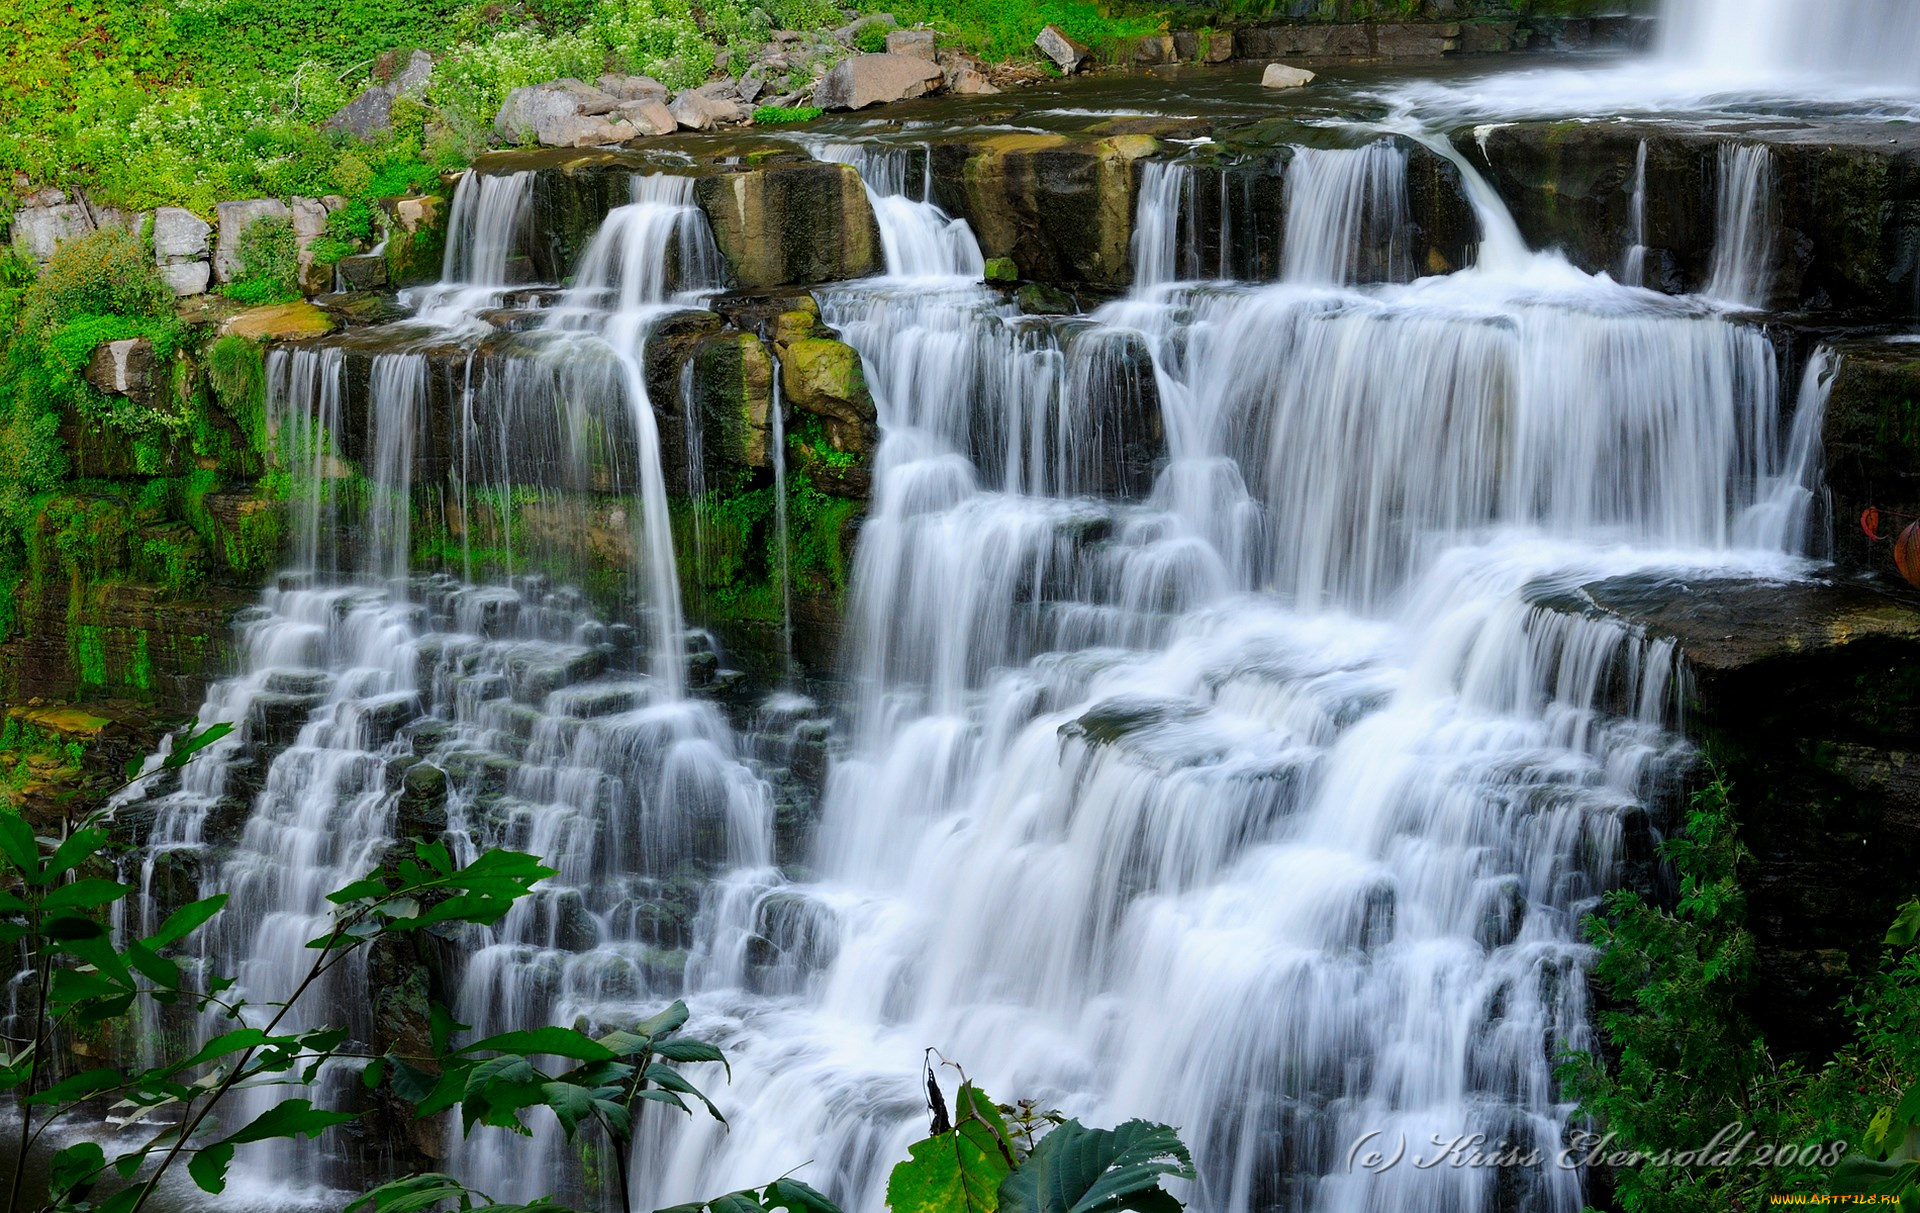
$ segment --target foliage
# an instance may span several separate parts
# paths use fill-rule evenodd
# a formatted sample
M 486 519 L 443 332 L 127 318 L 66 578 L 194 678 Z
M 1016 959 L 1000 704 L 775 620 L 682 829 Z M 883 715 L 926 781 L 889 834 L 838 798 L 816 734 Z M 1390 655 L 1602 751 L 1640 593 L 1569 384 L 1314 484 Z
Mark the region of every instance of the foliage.
M 1903 905 L 1883 941 L 1890 951 L 1880 970 L 1847 1005 L 1856 1030 L 1856 1047 L 1835 1063 L 1859 1077 L 1871 1103 L 1883 1099 L 1859 1134 L 1862 1150 L 1847 1157 L 1836 1171 L 1833 1188 L 1840 1193 L 1897 1197 L 1903 1213 L 1920 1211 L 1920 946 L 1920 898 Z
M 766 126 L 809 122 L 821 117 L 825 111 L 818 107 L 807 106 L 795 107 L 785 107 L 765 105 L 757 107 L 753 112 L 752 120 L 755 125 Z
M 872 23 L 861 27 L 854 36 L 853 45 L 855 49 L 863 53 L 879 53 L 885 51 L 887 30 L 884 26 L 878 23 Z
M 1095 0 L 860 0 L 859 9 L 867 13 L 891 12 L 904 25 L 926 25 L 981 56 L 993 60 L 1034 57 L 1033 38 L 1044 25 L 1056 24 L 1071 37 L 1097 48 L 1122 40 L 1162 32 L 1168 25 L 1162 9 L 1135 6 L 1135 15 L 1114 15 Z
M 1030 1105 L 998 1107 L 963 1075 L 951 1121 L 932 1067 L 925 1073 L 932 1135 L 909 1148 L 909 1158 L 895 1166 L 888 1180 L 887 1200 L 891 1213 L 1117 1213 L 1177 1213 L 1182 1204 L 1160 1185 L 1162 1178 L 1194 1179 L 1191 1156 L 1173 1128 L 1135 1119 L 1111 1130 L 1091 1129 L 1053 1114 L 1035 1118 Z M 1051 1122 L 1052 1130 L 1035 1140 L 1035 1119 Z M 1009 1126 L 1009 1115 L 1019 1115 L 1022 1132 Z
M 1661 910 L 1633 891 L 1615 891 L 1586 929 L 1599 951 L 1593 982 L 1616 1006 L 1598 1017 L 1611 1057 L 1572 1053 L 1563 1059 L 1562 1076 L 1609 1152 L 1627 1160 L 1612 1173 L 1619 1205 L 1630 1213 L 1677 1213 L 1705 1208 L 1759 1207 L 1771 1193 L 1830 1190 L 1828 1176 L 1867 1120 L 1869 1092 L 1896 1100 L 1915 1076 L 1920 1046 L 1920 965 L 1910 956 L 1867 981 L 1851 1003 L 1858 1034 L 1855 1045 L 1817 1070 L 1776 1058 L 1746 1010 L 1756 992 L 1753 939 L 1746 926 L 1741 869 L 1749 858 L 1737 835 L 1729 787 L 1718 776 L 1694 797 L 1683 831 L 1661 848 L 1681 882 L 1674 908 Z M 1770 1152 L 1763 1165 L 1705 1166 L 1696 1152 L 1750 1134 Z
M 247 224 L 238 237 L 235 250 L 240 273 L 222 292 L 238 301 L 251 304 L 280 302 L 300 297 L 297 241 L 290 219 L 275 215 L 261 215 Z
M 151 254 L 133 233 L 112 226 L 60 244 L 24 297 L 21 325 L 29 335 L 40 334 L 80 316 L 162 317 L 171 315 L 174 297 L 156 271 Z

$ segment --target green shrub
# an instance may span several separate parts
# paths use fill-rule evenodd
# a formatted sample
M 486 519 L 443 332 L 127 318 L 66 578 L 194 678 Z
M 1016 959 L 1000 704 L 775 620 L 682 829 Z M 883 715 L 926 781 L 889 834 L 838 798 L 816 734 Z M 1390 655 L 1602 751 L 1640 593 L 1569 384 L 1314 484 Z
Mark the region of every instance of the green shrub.
M 262 215 L 250 222 L 241 232 L 236 245 L 239 274 L 222 292 L 229 297 L 244 303 L 259 304 L 283 301 L 299 297 L 297 240 L 289 219 L 280 216 Z
M 884 51 L 886 46 L 887 28 L 877 23 L 872 23 L 860 28 L 855 35 L 853 41 L 854 49 L 866 53 L 879 53 Z
M 82 315 L 116 315 L 138 317 L 171 316 L 175 298 L 158 273 L 149 248 L 143 247 L 136 235 L 118 228 L 107 228 L 60 244 L 23 299 L 23 324 L 29 332 L 42 333 Z
M 206 359 L 209 379 L 219 405 L 238 425 L 253 450 L 264 453 L 266 446 L 264 358 L 259 344 L 251 338 L 231 334 L 218 338 L 208 347 Z
M 755 125 L 768 126 L 808 122 L 823 116 L 824 110 L 818 107 L 794 107 L 760 106 L 753 111 L 752 120 Z

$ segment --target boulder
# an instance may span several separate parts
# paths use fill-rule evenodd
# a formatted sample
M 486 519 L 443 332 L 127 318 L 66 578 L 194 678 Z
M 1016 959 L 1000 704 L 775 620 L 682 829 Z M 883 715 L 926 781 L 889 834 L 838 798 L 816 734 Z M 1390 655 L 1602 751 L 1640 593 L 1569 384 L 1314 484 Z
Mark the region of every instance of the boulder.
M 385 258 L 378 254 L 368 253 L 343 257 L 335 265 L 343 289 L 350 291 L 364 291 L 381 289 L 389 284 L 388 266 Z
M 752 112 L 744 105 L 704 89 L 688 89 L 677 95 L 669 108 L 670 115 L 679 127 L 699 131 L 709 130 L 717 127 L 745 122 Z
M 888 53 L 855 56 L 840 63 L 821 80 L 814 93 L 814 106 L 830 110 L 855 110 L 871 105 L 914 98 L 926 94 L 935 83 L 944 79 L 944 72 L 930 59 Z
M 177 297 L 187 297 L 205 293 L 211 283 L 212 269 L 210 262 L 202 260 L 170 263 L 159 267 L 159 275 Z
M 639 129 L 623 118 L 582 115 L 575 115 L 556 120 L 543 126 L 540 141 L 544 146 L 582 148 L 614 145 L 626 142 L 638 136 Z
M 520 144 L 534 142 L 547 146 L 576 146 L 571 140 L 581 132 L 574 119 L 609 114 L 621 100 L 572 77 L 512 89 L 495 118 L 494 133 L 503 142 Z
M 711 484 L 715 473 L 730 467 L 770 467 L 773 360 L 761 340 L 749 333 L 725 332 L 704 339 L 695 346 L 693 388 Z
M 1148 35 L 1138 39 L 1133 57 L 1136 64 L 1144 66 L 1155 66 L 1173 64 L 1180 60 L 1173 35 Z
M 60 203 L 52 205 L 25 208 L 14 213 L 12 228 L 13 247 L 23 258 L 40 263 L 46 262 L 60 243 L 92 232 L 94 226 L 84 206 L 77 203 Z
M 1068 74 L 1074 73 L 1091 59 L 1091 49 L 1070 37 L 1056 25 L 1049 24 L 1035 37 L 1035 46 L 1062 71 Z
M 678 123 L 671 110 L 662 100 L 648 99 L 622 103 L 616 112 L 622 121 L 632 126 L 639 136 L 671 134 L 677 129 Z
M 607 74 L 599 77 L 595 83 L 599 90 L 621 101 L 651 101 L 665 103 L 671 91 L 658 81 L 648 76 L 634 75 Z
M 698 180 L 695 199 L 708 217 L 717 245 L 728 266 L 730 284 L 738 289 L 759 289 L 835 281 L 878 273 L 884 265 L 878 227 L 862 181 L 850 165 L 809 161 L 763 164 L 744 171 L 717 173 Z
M 872 447 L 876 409 L 867 385 L 860 356 L 852 347 L 831 338 L 809 337 L 789 342 L 781 365 L 782 387 L 793 407 L 825 419 L 829 444 L 840 453 L 864 454 Z
M 391 130 L 393 101 L 396 95 L 393 89 L 384 85 L 373 85 L 364 90 L 345 106 L 321 123 L 323 129 L 348 134 L 362 142 Z
M 971 67 L 961 67 L 949 78 L 947 87 L 950 92 L 958 96 L 980 96 L 997 95 L 1001 90 L 989 82 L 983 74 Z
M 386 83 L 396 96 L 423 97 L 431 82 L 433 70 L 433 57 L 425 50 L 414 50 Z
M 241 269 L 238 261 L 237 247 L 240 236 L 250 224 L 261 218 L 291 219 L 291 212 L 287 204 L 277 199 L 254 199 L 216 204 L 218 236 L 213 262 L 214 277 L 221 283 L 232 282 Z
M 145 338 L 134 338 L 102 343 L 94 348 L 84 374 L 88 382 L 103 393 L 121 395 L 142 404 L 152 404 L 154 396 L 156 359 L 151 341 Z
M 221 335 L 233 335 L 270 340 L 294 340 L 325 335 L 335 327 L 335 322 L 327 312 L 307 302 L 295 302 L 248 309 L 226 320 L 221 326 Z
M 1279 63 L 1268 64 L 1263 74 L 1261 82 L 1264 87 L 1278 89 L 1289 89 L 1303 87 L 1316 78 L 1316 74 L 1310 70 L 1302 69 Z
M 886 35 L 886 54 L 920 58 L 931 62 L 936 59 L 936 39 L 934 31 L 925 29 L 894 30 Z
M 159 207 L 154 214 L 153 244 L 156 263 L 165 264 L 187 261 L 203 261 L 208 255 L 208 240 L 213 227 L 183 207 Z

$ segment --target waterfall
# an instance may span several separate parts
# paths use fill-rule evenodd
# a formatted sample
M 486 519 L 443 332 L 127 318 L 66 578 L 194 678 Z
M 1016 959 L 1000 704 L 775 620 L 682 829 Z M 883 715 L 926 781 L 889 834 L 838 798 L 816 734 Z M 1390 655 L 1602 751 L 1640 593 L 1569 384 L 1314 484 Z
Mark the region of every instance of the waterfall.
M 1404 140 L 1292 152 L 1279 281 L 1205 282 L 1212 184 L 1182 165 L 1144 165 L 1131 294 L 1081 316 L 1033 316 L 984 283 L 971 230 L 942 211 L 925 151 L 858 144 L 815 149 L 860 171 L 881 224 L 887 274 L 815 289 L 823 321 L 860 353 L 881 429 L 848 595 L 832 762 L 811 751 L 820 815 L 804 845 L 777 832 L 813 709 L 790 693 L 729 718 L 690 681 L 659 420 L 686 423 L 690 487 L 702 487 L 692 363 L 677 366 L 685 414 L 655 415 L 647 339 L 722 287 L 721 264 L 687 175 L 638 175 L 581 255 L 573 283 L 524 302 L 539 321 L 498 333 L 465 301 L 444 325 L 278 349 L 268 359 L 269 424 L 295 486 L 291 567 L 244 619 L 242 671 L 213 688 L 199 718 L 242 726 L 153 797 L 142 881 L 150 914 L 182 883 L 235 896 L 207 957 L 257 999 L 284 993 L 326 908 L 320 894 L 375 865 L 398 837 L 445 834 L 464 858 L 492 845 L 537 852 L 559 873 L 496 925 L 455 940 L 456 1017 L 479 1034 L 560 1022 L 615 1027 L 680 996 L 730 1057 L 732 1078 L 698 1072 L 731 1124 L 645 1115 L 634 1150 L 635 1204 L 661 1208 L 793 1171 L 853 1210 L 882 1208 L 887 1170 L 924 1131 L 920 1060 L 933 1045 L 991 1091 L 1106 1124 L 1141 1115 L 1177 1125 L 1196 1153 L 1198 1213 L 1579 1211 L 1584 1177 L 1562 1168 L 1352 1170 L 1347 1153 L 1367 1133 L 1425 1145 L 1468 1133 L 1554 1157 L 1569 1127 L 1555 1056 L 1593 1043 L 1580 919 L 1600 902 L 1694 757 L 1679 731 L 1685 694 L 1673 644 L 1579 608 L 1584 585 L 1619 576 L 1791 576 L 1820 544 L 1819 432 L 1834 358 L 1816 354 L 1790 402 L 1766 333 L 1710 300 L 1653 296 L 1531 251 L 1487 182 L 1442 138 L 1403 130 L 1459 167 L 1485 236 L 1478 267 L 1415 280 Z M 447 1167 L 496 1198 L 615 1203 L 547 1118 L 530 1135 L 441 1142 Z M 503 297 L 531 186 L 475 176 L 462 183 L 447 270 Z M 340 971 L 316 1008 L 373 1041 L 389 971 Z M 1728 265 L 1765 266 L 1735 219 L 1769 188 L 1732 148 L 1722 178 Z M 568 553 L 590 543 L 620 550 L 632 580 L 591 596 L 569 579 Z M 334 1134 L 321 1152 L 245 1157 L 251 1173 L 314 1182 L 352 1145 Z M 462 559 L 421 559 L 422 521 L 435 508 L 457 518 Z M 1220 178 L 1220 273 L 1248 263 L 1224 246 L 1240 232 Z M 431 469 L 449 480 L 448 501 L 406 510 Z M 788 472 L 776 395 L 772 477 L 783 506 Z
M 966 220 L 952 217 L 933 203 L 933 170 L 930 150 L 868 144 L 826 143 L 812 148 L 816 159 L 853 165 L 861 177 L 878 221 L 887 270 L 893 276 L 930 278 L 959 277 L 978 279 L 984 272 L 985 260 Z
M 504 174 L 467 171 L 456 186 L 450 214 L 440 283 L 401 291 L 401 298 L 427 323 L 444 328 L 471 329 L 476 313 L 501 306 L 512 284 L 532 277 L 531 267 L 523 264 L 529 240 L 535 173 L 525 170 Z
M 1403 281 L 1413 276 L 1407 239 L 1406 150 L 1390 141 L 1382 140 L 1357 149 L 1296 148 L 1286 171 L 1286 213 L 1282 276 L 1287 281 L 1324 285 L 1339 285 L 1362 281 Z
M 1713 77 L 1764 84 L 1809 77 L 1830 77 L 1875 86 L 1920 87 L 1920 9 L 1907 0 L 1665 0 L 1660 13 L 1660 56 L 1671 64 Z
M 1643 139 L 1638 143 L 1630 202 L 1630 243 L 1622 262 L 1621 281 L 1625 286 L 1644 286 L 1646 245 L 1646 200 L 1647 142 Z
M 1719 180 L 1716 211 L 1716 239 L 1707 282 L 1701 292 L 1709 298 L 1756 309 L 1767 304 L 1773 275 L 1774 243 L 1774 180 L 1771 150 L 1761 145 L 1722 144 L 1718 154 Z

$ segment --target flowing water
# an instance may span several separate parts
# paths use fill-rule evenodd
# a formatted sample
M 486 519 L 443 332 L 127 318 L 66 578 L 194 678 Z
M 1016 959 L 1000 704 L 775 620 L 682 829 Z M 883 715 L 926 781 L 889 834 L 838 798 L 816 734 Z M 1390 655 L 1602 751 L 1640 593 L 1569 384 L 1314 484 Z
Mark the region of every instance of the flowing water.
M 919 1064 L 936 1047 L 999 1098 L 1028 1097 L 1099 1124 L 1141 1115 L 1177 1125 L 1198 1159 L 1200 1210 L 1576 1211 L 1583 1176 L 1561 1167 L 1351 1169 L 1348 1151 L 1363 1138 L 1421 1148 L 1469 1133 L 1553 1158 L 1568 1127 L 1553 1054 L 1591 1042 L 1578 917 L 1620 879 L 1658 801 L 1693 760 L 1677 730 L 1683 683 L 1671 647 L 1582 608 L 1580 586 L 1602 577 L 1790 575 L 1823 543 L 1818 432 L 1832 361 L 1816 356 L 1793 394 L 1772 341 L 1720 302 L 1761 302 L 1768 252 L 1733 221 L 1766 194 L 1765 162 L 1729 147 L 1714 300 L 1663 298 L 1529 251 L 1491 191 L 1449 147 L 1398 125 L 1463 168 L 1482 228 L 1476 267 L 1416 279 L 1403 137 L 1291 155 L 1276 280 L 1231 281 L 1247 232 L 1223 175 L 1210 231 L 1196 202 L 1217 183 L 1185 165 L 1145 165 L 1133 249 L 1136 290 L 1083 317 L 1031 317 L 978 281 L 985 261 L 968 227 L 935 207 L 925 152 L 855 143 L 814 149 L 862 171 L 880 220 L 887 275 L 816 290 L 824 319 L 863 355 L 882 430 L 848 603 L 839 733 L 808 852 L 776 854 L 779 781 L 811 707 L 788 693 L 767 701 L 751 734 L 692 688 L 657 420 L 643 363 L 656 325 L 720 285 L 720 264 L 685 177 L 645 173 L 601 225 L 567 289 L 508 285 L 527 238 L 529 182 L 471 173 L 458 192 L 444 286 L 413 295 L 423 321 L 369 359 L 350 342 L 276 350 L 269 363 L 272 421 L 295 476 L 293 565 L 244 622 L 244 672 L 214 688 L 200 718 L 244 723 L 154 803 L 144 887 L 202 856 L 224 821 L 230 857 L 194 879 L 235 899 L 209 955 L 258 1000 L 290 990 L 331 888 L 369 870 L 406 815 L 415 780 L 446 779 L 446 830 L 464 854 L 495 844 L 538 852 L 560 873 L 495 929 L 467 933 L 455 1016 L 481 1034 L 543 1022 L 617 1024 L 683 995 L 734 1071 L 698 1073 L 732 1124 L 645 1118 L 635 1157 L 637 1207 L 656 1207 L 798 1172 L 855 1211 L 881 1208 L 887 1169 L 924 1130 Z M 501 1200 L 577 1189 L 578 1156 L 546 1128 L 446 1143 L 451 1167 Z M 605 618 L 548 568 L 570 532 L 619 534 L 634 568 L 625 617 Z M 403 503 L 429 454 L 450 468 L 449 508 L 497 537 L 420 567 Z M 365 1040 L 387 973 L 339 972 L 309 1015 L 342 1014 Z M 246 1160 L 254 1174 L 323 1182 L 334 1146 Z M 589 479 L 625 501 L 617 520 L 567 504 Z M 424 423 L 440 392 L 460 421 L 450 438 Z M 366 479 L 348 478 L 340 457 L 357 441 Z

